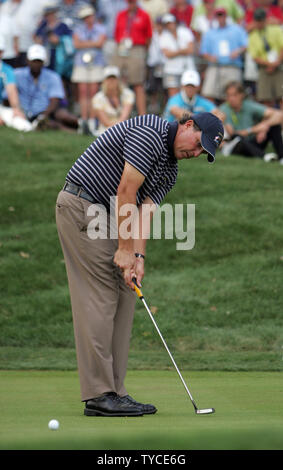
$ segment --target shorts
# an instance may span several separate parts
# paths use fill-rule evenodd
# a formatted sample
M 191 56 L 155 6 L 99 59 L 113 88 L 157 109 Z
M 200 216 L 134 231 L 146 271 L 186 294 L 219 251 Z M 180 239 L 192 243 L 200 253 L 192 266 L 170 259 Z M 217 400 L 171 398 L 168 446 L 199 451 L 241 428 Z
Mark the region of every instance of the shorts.
M 172 74 L 164 73 L 163 78 L 163 86 L 165 89 L 172 88 L 179 88 L 180 86 L 181 75 L 176 75 Z
M 225 95 L 225 86 L 231 81 L 235 81 L 242 82 L 242 72 L 239 67 L 231 66 L 216 66 L 212 65 L 207 67 L 204 78 L 202 89 L 202 94 L 207 97 L 218 99 L 224 99 Z
M 256 96 L 257 100 L 262 101 L 268 101 L 281 100 L 283 93 L 283 70 L 277 70 L 271 74 L 267 73 L 264 68 L 260 67 L 259 70 L 259 75 L 257 85 L 257 89 Z
M 71 82 L 76 83 L 98 83 L 102 82 L 103 78 L 103 66 L 95 65 L 82 66 L 74 65 L 72 74 L 71 78 Z
M 127 84 L 132 86 L 137 85 L 144 84 L 146 77 L 146 48 L 142 46 L 134 46 L 129 50 L 129 55 L 125 57 L 118 55 L 118 49 L 116 46 L 116 51 L 112 58 L 111 65 L 115 65 L 120 69 L 121 77 L 125 80 Z

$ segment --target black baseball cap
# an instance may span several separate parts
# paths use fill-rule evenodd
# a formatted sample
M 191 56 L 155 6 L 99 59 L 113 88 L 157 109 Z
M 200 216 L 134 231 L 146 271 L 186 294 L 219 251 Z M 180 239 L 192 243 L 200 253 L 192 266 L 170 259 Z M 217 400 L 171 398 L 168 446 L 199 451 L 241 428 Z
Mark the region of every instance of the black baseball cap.
M 265 20 L 267 16 L 266 12 L 263 8 L 259 8 L 255 10 L 253 15 L 253 19 L 257 21 L 261 21 Z
M 203 113 L 192 114 L 191 118 L 201 130 L 201 144 L 204 149 L 208 154 L 207 158 L 208 162 L 213 163 L 215 159 L 215 153 L 222 141 L 224 136 L 224 128 L 221 120 L 213 114 L 208 112 L 201 112 Z

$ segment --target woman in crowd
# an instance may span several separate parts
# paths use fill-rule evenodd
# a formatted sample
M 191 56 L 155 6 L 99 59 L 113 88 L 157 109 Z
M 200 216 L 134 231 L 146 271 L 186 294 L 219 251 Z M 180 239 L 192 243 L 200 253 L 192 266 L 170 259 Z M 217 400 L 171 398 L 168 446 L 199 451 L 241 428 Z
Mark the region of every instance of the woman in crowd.
M 119 78 L 120 76 L 119 69 L 114 66 L 109 66 L 104 68 L 104 77 L 101 89 L 92 99 L 92 106 L 98 120 L 99 121 L 98 134 L 102 133 L 107 128 L 130 117 L 135 100 L 135 95 L 133 91 L 123 85 Z
M 105 63 L 104 55 L 102 49 L 106 39 L 105 26 L 96 21 L 95 10 L 92 6 L 83 6 L 79 13 L 79 17 L 82 22 L 74 29 L 73 38 L 73 42 L 76 52 L 74 59 L 74 66 L 71 81 L 77 84 L 78 88 L 78 100 L 80 108 L 80 113 L 82 120 L 83 133 L 87 134 L 95 132 L 94 117 L 94 111 L 91 105 L 91 99 L 97 92 L 100 84 L 103 78 L 103 70 Z

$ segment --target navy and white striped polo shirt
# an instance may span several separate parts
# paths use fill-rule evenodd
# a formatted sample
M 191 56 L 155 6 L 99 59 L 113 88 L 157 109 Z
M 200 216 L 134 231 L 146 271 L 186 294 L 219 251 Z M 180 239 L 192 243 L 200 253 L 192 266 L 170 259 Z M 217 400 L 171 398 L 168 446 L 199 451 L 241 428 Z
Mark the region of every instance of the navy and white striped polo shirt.
M 173 154 L 173 143 L 177 131 L 178 123 L 170 123 L 155 115 L 143 115 L 121 122 L 108 129 L 96 139 L 76 161 L 68 173 L 66 180 L 82 187 L 94 198 L 96 202 L 102 204 L 109 210 L 110 206 L 109 200 L 111 196 L 116 196 L 117 191 L 124 168 L 125 162 L 129 163 L 144 175 L 145 179 L 137 194 L 137 205 L 141 204 L 148 195 L 157 206 L 175 184 L 178 170 L 177 161 Z

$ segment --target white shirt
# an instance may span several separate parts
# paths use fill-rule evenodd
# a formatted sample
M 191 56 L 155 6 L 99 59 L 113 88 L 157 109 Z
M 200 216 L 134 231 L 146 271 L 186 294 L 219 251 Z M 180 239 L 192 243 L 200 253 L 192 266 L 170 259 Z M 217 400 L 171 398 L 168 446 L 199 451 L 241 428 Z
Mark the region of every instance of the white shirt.
M 177 27 L 177 39 L 172 35 L 170 31 L 164 30 L 160 36 L 160 49 L 167 49 L 171 51 L 175 51 L 179 49 L 182 49 L 187 47 L 189 43 L 194 42 L 194 35 L 190 29 L 182 25 Z M 188 55 L 176 56 L 178 57 L 169 58 L 165 57 L 164 73 L 168 74 L 181 75 L 185 69 L 195 69 L 194 57 Z
M 13 58 L 16 56 L 14 48 L 14 37 L 18 37 L 19 48 L 20 52 L 26 52 L 29 47 L 33 42 L 33 34 L 42 16 L 45 0 L 23 0 L 19 3 L 12 2 L 11 0 L 7 0 L 0 8 L 0 30 L 5 39 L 5 50 L 3 58 Z

